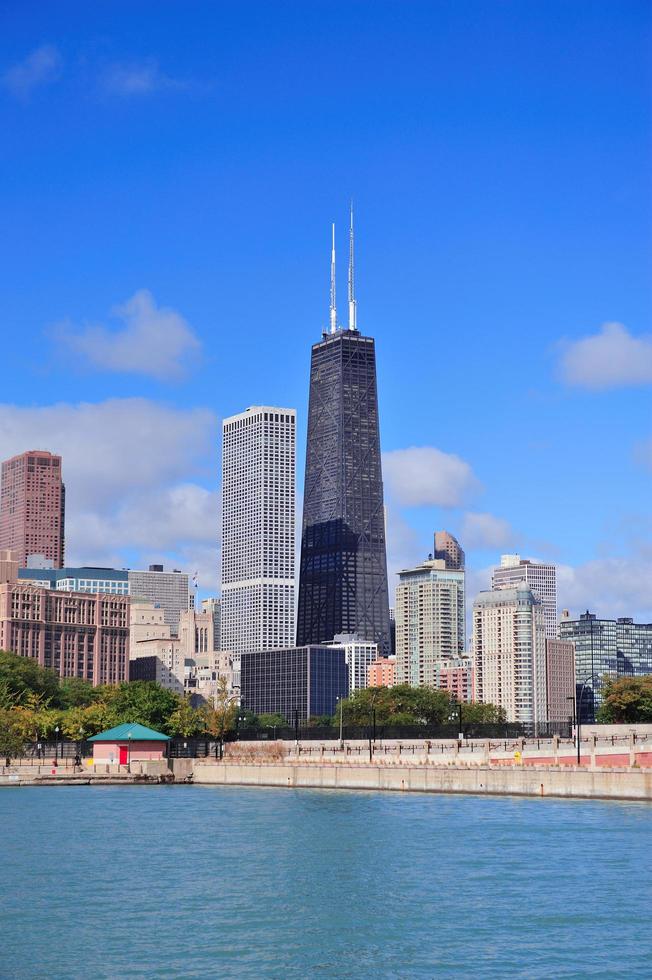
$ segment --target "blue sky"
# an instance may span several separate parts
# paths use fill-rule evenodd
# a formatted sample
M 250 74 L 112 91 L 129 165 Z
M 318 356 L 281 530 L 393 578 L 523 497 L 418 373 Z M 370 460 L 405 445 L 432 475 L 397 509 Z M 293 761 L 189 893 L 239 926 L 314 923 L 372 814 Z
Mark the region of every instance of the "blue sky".
M 358 326 L 376 338 L 392 570 L 427 554 L 435 527 L 451 529 L 468 549 L 472 593 L 502 551 L 513 550 L 559 562 L 561 604 L 652 620 L 651 218 L 652 8 L 646 2 L 475 2 L 132 3 L 19 3 L 3 10 L 0 37 L 0 200 L 3 218 L 0 258 L 4 326 L 0 450 L 3 455 L 37 446 L 63 452 L 68 495 L 68 557 L 76 561 L 136 564 L 159 558 L 194 571 L 209 592 L 217 580 L 218 419 L 254 403 L 288 404 L 299 410 L 301 476 L 310 346 L 327 322 L 330 222 L 338 223 L 340 315 L 345 318 L 347 200 L 356 200 Z

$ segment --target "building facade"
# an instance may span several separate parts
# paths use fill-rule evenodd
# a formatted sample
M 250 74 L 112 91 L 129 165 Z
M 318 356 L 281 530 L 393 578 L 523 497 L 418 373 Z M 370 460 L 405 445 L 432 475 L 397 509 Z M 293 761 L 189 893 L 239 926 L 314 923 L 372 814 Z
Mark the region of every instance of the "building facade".
M 368 687 L 393 687 L 396 682 L 396 662 L 395 657 L 380 657 L 369 665 L 368 672 Z
M 529 725 L 536 725 L 547 721 L 545 623 L 542 601 L 528 588 L 502 588 L 479 593 L 473 605 L 473 639 L 475 698 L 480 701 L 494 704 L 504 709 L 508 721 Z
M 26 566 L 30 556 L 42 556 L 56 568 L 61 568 L 64 563 L 65 517 L 65 489 L 62 479 L 62 462 L 60 456 L 44 451 L 29 451 L 2 462 L 0 478 L 0 549 L 9 549 L 14 553 L 20 566 Z
M 634 676 L 652 673 L 652 624 L 635 624 L 631 618 L 620 618 L 616 620 L 601 619 L 587 610 L 576 619 L 572 619 L 567 611 L 563 612 L 560 622 L 560 637 L 573 643 L 575 652 L 575 679 L 577 700 L 582 722 L 593 722 L 597 711 L 602 702 L 605 679 L 616 679 L 623 676 Z
M 213 621 L 213 634 L 214 650 L 222 650 L 221 641 L 221 599 L 218 597 L 212 597 L 207 599 L 202 600 L 201 605 L 203 611 L 211 614 Z
M 51 669 L 61 678 L 77 677 L 90 681 L 93 685 L 116 684 L 128 680 L 129 648 L 129 598 L 125 596 L 92 595 L 73 592 L 60 592 L 16 581 L 0 582 L 0 648 L 37 661 L 41 666 Z
M 344 650 L 346 663 L 349 669 L 349 693 L 368 687 L 368 669 L 371 663 L 378 659 L 378 648 L 377 644 L 362 640 L 354 634 L 339 634 L 334 639 L 332 646 L 337 646 Z
M 222 480 L 221 626 L 220 646 L 236 653 L 289 646 L 294 642 L 295 606 L 295 501 L 296 413 L 294 409 L 258 405 L 223 421 Z
M 241 697 L 243 706 L 257 714 L 267 713 L 282 714 L 292 725 L 296 712 L 299 720 L 304 721 L 314 716 L 333 715 L 339 698 L 346 698 L 349 693 L 349 671 L 343 648 L 323 645 L 308 645 L 301 647 L 295 647 L 241 654 Z
M 384 655 L 390 653 L 390 636 L 383 492 L 374 339 L 362 336 L 356 329 L 342 330 L 335 327 L 312 347 L 297 629 L 297 645 L 330 642 L 336 634 L 353 633 L 377 644 Z
M 501 555 L 501 565 L 493 569 L 492 582 L 492 589 L 505 588 L 528 588 L 542 600 L 547 638 L 556 639 L 559 635 L 557 602 L 556 565 L 523 559 L 517 554 Z
M 464 570 L 465 566 L 465 554 L 459 543 L 455 537 L 447 531 L 444 530 L 440 531 L 436 531 L 434 535 L 434 543 L 433 558 L 444 560 L 446 569 L 457 570 Z
M 25 580 L 49 588 L 62 591 L 73 591 L 94 594 L 130 595 L 130 590 L 127 569 L 120 570 L 108 568 L 83 566 L 85 567 L 40 568 L 29 567 L 18 569 L 18 580 Z
M 546 680 L 547 718 L 548 722 L 562 723 L 567 721 L 574 713 L 572 703 L 575 697 L 575 655 L 574 644 L 568 641 L 546 638 Z
M 433 686 L 438 689 L 448 691 L 455 700 L 466 703 L 473 700 L 474 681 L 473 676 L 473 662 L 471 657 L 465 656 L 455 657 L 439 662 L 436 668 Z
M 173 636 L 178 635 L 179 622 L 181 613 L 192 607 L 194 598 L 189 591 L 188 575 L 176 569 L 167 573 L 162 564 L 151 564 L 147 570 L 127 570 L 129 594 L 136 600 L 146 600 L 154 603 L 164 609 L 164 618 Z
M 458 657 L 465 651 L 465 570 L 447 569 L 444 559 L 429 559 L 414 568 L 399 572 L 399 583 L 396 590 L 395 614 L 396 618 L 396 679 L 399 684 L 406 683 L 412 686 L 437 686 L 438 671 L 446 662 Z

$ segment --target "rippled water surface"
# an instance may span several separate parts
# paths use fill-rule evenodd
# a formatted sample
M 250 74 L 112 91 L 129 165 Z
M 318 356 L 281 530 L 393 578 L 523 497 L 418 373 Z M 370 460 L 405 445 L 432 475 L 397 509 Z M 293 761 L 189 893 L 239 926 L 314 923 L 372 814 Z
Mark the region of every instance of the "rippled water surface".
M 652 895 L 652 807 L 635 804 L 527 799 L 209 787 L 64 787 L 0 789 L 2 844 L 0 928 L 0 976 L 15 978 L 190 978 L 200 977 L 341 978 L 391 977 L 652 977 L 650 906 Z

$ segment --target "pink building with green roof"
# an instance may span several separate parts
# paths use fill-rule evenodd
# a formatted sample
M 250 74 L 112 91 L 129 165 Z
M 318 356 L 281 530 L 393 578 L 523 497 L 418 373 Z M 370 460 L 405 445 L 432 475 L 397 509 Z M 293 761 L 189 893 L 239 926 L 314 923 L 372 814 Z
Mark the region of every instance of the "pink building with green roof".
M 170 737 L 139 724 L 125 723 L 94 736 L 88 740 L 93 743 L 93 763 L 128 765 L 132 762 L 141 761 L 161 760 L 165 758 Z

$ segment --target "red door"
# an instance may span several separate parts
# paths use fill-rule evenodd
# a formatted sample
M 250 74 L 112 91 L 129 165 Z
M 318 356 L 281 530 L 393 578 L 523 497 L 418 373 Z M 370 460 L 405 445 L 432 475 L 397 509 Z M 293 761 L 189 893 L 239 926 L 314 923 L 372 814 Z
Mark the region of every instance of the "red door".
M 119 746 L 119 765 L 128 765 L 128 746 Z

